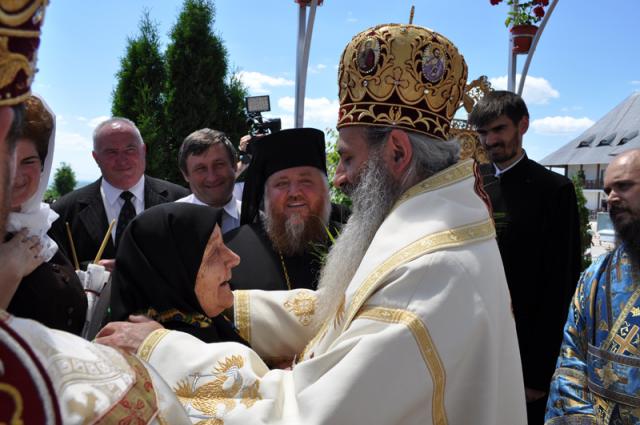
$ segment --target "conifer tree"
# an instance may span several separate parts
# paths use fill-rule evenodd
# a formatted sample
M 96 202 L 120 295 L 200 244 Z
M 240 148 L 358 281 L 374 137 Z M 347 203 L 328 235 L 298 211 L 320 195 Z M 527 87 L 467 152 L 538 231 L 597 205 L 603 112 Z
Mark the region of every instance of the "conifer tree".
M 238 79 L 229 75 L 227 52 L 220 37 L 213 32 L 213 25 L 215 17 L 215 9 L 211 0 L 185 0 L 177 22 L 172 29 L 170 36 L 171 40 L 166 53 L 167 72 L 166 87 L 166 107 L 167 127 L 170 137 L 169 149 L 175 165 L 179 147 L 185 137 L 195 130 L 206 127 L 224 131 L 235 144 L 248 129 L 243 109 L 246 91 Z M 178 181 L 182 179 L 176 166 L 169 180 Z
M 128 39 L 125 56 L 121 60 L 121 67 L 117 74 L 117 84 L 113 93 L 112 112 L 113 116 L 121 116 L 129 119 L 136 123 L 147 146 L 147 164 L 146 173 L 152 176 L 166 179 L 170 176 L 176 163 L 173 159 L 168 157 L 170 153 L 166 146 L 168 140 L 164 115 L 164 93 L 166 72 L 164 58 L 161 52 L 157 24 L 151 21 L 148 10 L 145 10 L 139 24 L 139 33 L 136 37 Z
M 573 184 L 575 189 L 577 202 L 580 225 L 581 253 L 582 265 L 581 263 L 582 270 L 586 269 L 592 262 L 591 255 L 586 253 L 587 249 L 591 248 L 592 236 L 589 220 L 589 211 L 586 205 L 587 201 L 583 191 L 585 178 L 584 173 L 581 169 L 577 175 L 572 177 Z

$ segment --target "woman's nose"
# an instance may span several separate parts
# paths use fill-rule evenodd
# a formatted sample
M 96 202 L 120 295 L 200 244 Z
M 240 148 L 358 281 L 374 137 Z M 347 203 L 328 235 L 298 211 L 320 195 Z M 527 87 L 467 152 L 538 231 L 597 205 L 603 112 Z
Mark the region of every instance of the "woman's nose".
M 226 256 L 227 258 L 225 262 L 228 267 L 231 268 L 236 267 L 240 262 L 240 257 L 233 251 L 227 247 L 225 245 L 226 252 Z

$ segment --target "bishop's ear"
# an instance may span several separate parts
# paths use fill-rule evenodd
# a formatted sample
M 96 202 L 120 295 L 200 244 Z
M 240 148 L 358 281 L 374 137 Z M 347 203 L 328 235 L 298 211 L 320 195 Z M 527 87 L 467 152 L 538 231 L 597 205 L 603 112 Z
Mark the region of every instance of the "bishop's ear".
M 385 148 L 385 158 L 389 171 L 398 179 L 403 176 L 411 163 L 412 157 L 412 146 L 408 135 L 405 131 L 398 129 L 393 129 L 390 133 Z

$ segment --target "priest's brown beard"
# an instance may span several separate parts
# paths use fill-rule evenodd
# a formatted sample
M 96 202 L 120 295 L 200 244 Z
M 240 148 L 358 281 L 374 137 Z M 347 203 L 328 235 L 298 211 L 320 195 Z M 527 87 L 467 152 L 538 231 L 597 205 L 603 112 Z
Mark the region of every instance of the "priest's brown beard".
M 327 233 L 328 219 L 330 211 L 330 202 L 326 198 L 324 211 L 315 211 L 304 220 L 299 219 L 298 214 L 294 214 L 289 217 L 281 213 L 275 211 L 266 204 L 266 213 L 264 217 L 264 223 L 265 229 L 275 249 L 283 255 L 288 256 L 300 255 L 312 248 L 313 244 L 321 244 L 326 242 L 328 237 Z

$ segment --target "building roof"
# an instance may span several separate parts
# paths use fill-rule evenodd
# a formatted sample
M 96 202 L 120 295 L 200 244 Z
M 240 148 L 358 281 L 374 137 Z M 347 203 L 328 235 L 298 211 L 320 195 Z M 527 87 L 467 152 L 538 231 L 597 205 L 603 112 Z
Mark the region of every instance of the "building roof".
M 636 148 L 640 148 L 640 91 L 631 95 L 579 136 L 556 151 L 548 155 L 539 162 L 543 165 L 556 167 L 568 165 L 591 164 L 607 164 L 619 153 Z

